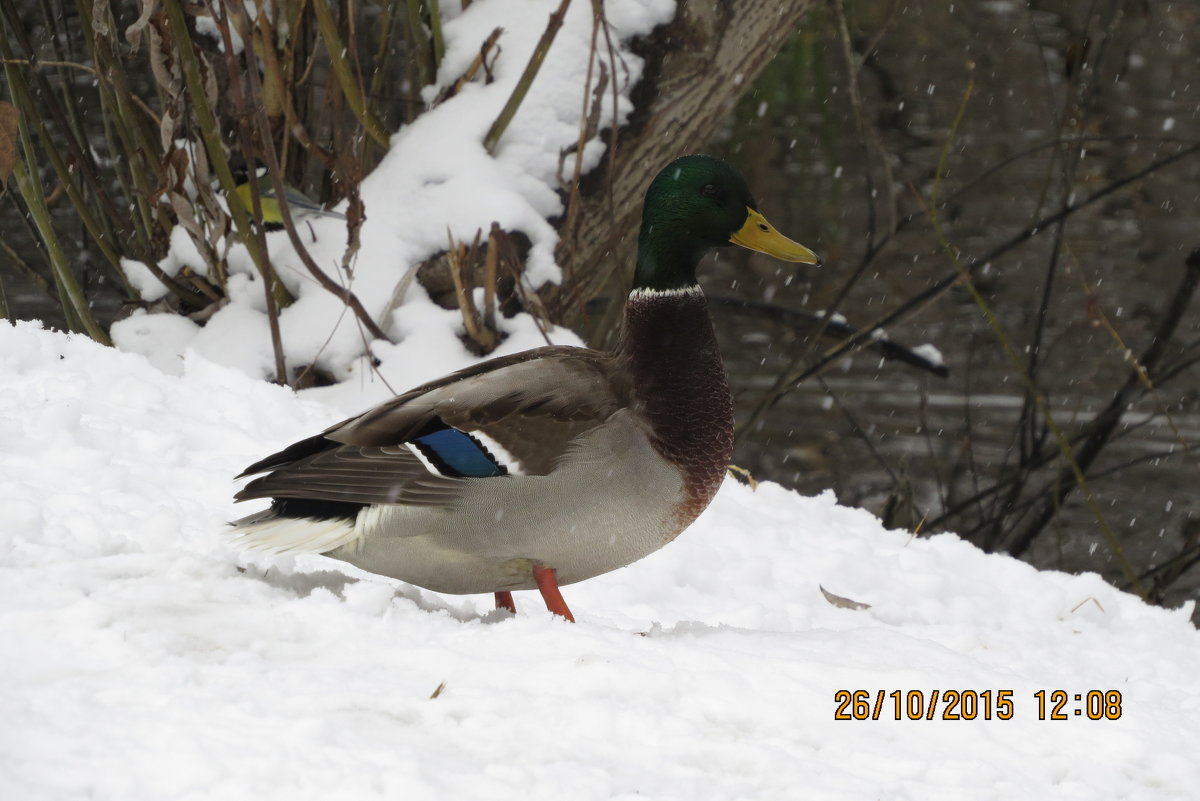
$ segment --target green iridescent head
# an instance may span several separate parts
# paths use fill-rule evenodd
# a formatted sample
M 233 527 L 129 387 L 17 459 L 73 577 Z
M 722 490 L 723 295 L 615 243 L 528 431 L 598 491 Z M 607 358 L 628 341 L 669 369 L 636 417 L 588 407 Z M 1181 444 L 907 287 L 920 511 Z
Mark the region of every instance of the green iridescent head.
M 647 191 L 644 204 L 634 288 L 664 290 L 688 287 L 696 284 L 695 271 L 700 259 L 712 248 L 735 244 L 771 255 L 784 261 L 818 265 L 819 259 L 812 251 L 778 233 L 757 210 L 752 194 L 740 173 L 725 162 L 709 156 L 691 155 L 672 161 L 655 178 Z

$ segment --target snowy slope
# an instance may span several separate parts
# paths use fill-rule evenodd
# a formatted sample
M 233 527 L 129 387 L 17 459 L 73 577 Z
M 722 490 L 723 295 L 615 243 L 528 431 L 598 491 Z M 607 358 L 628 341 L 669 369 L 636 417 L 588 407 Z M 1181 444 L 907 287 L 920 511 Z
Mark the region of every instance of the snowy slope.
M 1092 577 L 1039 572 L 1011 559 L 983 554 L 949 535 L 920 541 L 885 529 L 868 513 L 763 484 L 757 491 L 728 482 L 709 511 L 674 544 L 636 565 L 564 591 L 580 622 L 574 626 L 549 616 L 534 593 L 518 593 L 518 616 L 492 611 L 489 597 L 440 597 L 321 559 L 249 564 L 223 541 L 223 522 L 248 510 L 231 504 L 232 476 L 251 460 L 336 419 L 332 409 L 192 356 L 180 377 L 162 374 L 144 359 L 26 324 L 0 325 L 0 745 L 0 799 L 557 799 L 1193 799 L 1199 785 L 1200 639 L 1186 613 L 1149 607 Z M 837 690 L 1013 690 L 1011 720 L 833 720 Z M 1035 690 L 1119 690 L 1120 720 L 1039 720 Z M 872 606 L 856 611 L 830 605 L 817 586 Z

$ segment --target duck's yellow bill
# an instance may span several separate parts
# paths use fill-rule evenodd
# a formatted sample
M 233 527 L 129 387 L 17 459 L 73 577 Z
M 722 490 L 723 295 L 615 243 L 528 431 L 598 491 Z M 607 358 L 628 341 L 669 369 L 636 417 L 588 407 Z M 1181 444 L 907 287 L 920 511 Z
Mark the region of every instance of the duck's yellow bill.
M 789 239 L 781 234 L 757 211 L 748 207 L 748 217 L 743 227 L 729 237 L 731 242 L 746 248 L 767 254 L 784 261 L 811 264 L 820 264 L 820 258 L 809 249 Z

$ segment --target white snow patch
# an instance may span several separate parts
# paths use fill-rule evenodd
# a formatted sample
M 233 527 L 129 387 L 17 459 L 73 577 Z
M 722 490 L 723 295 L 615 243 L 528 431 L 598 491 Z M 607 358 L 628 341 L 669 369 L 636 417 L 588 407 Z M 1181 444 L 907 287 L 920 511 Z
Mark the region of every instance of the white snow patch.
M 930 798 L 1149 799 L 1191 798 L 1198 783 L 1200 638 L 1183 610 L 1153 608 L 1092 576 L 1041 572 L 1011 558 L 986 554 L 948 534 L 925 539 L 885 529 L 868 512 L 839 506 L 830 493 L 807 499 L 768 483 L 755 490 L 727 481 L 708 511 L 674 543 L 636 565 L 565 589 L 578 625 L 550 617 L 535 593 L 517 593 L 518 615 L 493 611 L 490 596 L 443 597 L 315 556 L 250 563 L 228 543 L 225 522 L 254 510 L 231 503 L 232 476 L 256 458 L 333 423 L 342 413 L 191 354 L 180 377 L 165 375 L 141 358 L 27 324 L 0 327 L 0 642 L 0 799 L 56 799 L 466 799 L 790 799 Z M 888 700 L 878 720 L 834 720 L 839 689 L 871 692 L 940 690 L 1013 691 L 1011 720 L 895 720 Z M 1036 691 L 1120 691 L 1121 718 L 1095 721 L 1071 713 L 1065 721 L 1039 720 Z M 871 607 L 854 612 L 825 601 L 821 588 Z
M 944 365 L 944 358 L 942 352 L 937 347 L 932 344 L 927 343 L 912 348 L 912 352 L 916 355 L 924 359 L 932 365 L 936 366 L 940 366 Z
M 179 375 L 183 373 L 183 352 L 199 332 L 200 327 L 187 317 L 174 314 L 149 314 L 140 310 L 112 326 L 111 333 L 114 344 L 123 351 L 144 355 L 157 368 L 168 374 Z

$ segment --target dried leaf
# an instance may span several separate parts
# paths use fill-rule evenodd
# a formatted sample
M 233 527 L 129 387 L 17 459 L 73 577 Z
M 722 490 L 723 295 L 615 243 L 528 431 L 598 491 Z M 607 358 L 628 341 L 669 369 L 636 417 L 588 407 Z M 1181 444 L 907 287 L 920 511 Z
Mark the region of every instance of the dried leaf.
M 95 39 L 105 40 L 110 37 L 110 28 L 109 24 L 111 17 L 111 12 L 107 0 L 94 0 L 91 14 L 92 18 L 92 30 L 96 35 Z
M 757 490 L 758 486 L 758 482 L 753 476 L 749 470 L 733 464 L 727 466 L 727 472 L 736 480 L 740 483 L 750 486 L 753 490 Z
M 836 607 L 858 611 L 871 608 L 870 604 L 855 601 L 845 597 L 837 595 L 826 590 L 823 586 L 818 585 L 827 602 Z
M 125 29 L 125 37 L 130 46 L 130 55 L 136 54 L 140 43 L 141 35 L 149 23 L 150 18 L 156 9 L 158 4 L 157 0 L 141 0 L 141 13 L 138 19 Z
M 14 169 L 17 155 L 17 143 L 19 123 L 18 112 L 15 106 L 5 101 L 0 101 L 0 189 L 6 184 Z
M 190 161 L 187 151 L 181 148 L 171 145 L 159 166 L 159 175 L 162 182 L 158 190 L 154 192 L 150 199 L 151 204 L 157 204 L 168 192 L 183 194 Z

